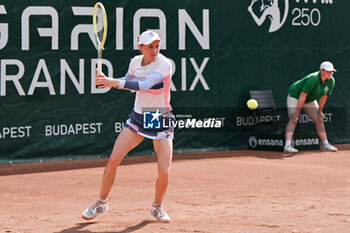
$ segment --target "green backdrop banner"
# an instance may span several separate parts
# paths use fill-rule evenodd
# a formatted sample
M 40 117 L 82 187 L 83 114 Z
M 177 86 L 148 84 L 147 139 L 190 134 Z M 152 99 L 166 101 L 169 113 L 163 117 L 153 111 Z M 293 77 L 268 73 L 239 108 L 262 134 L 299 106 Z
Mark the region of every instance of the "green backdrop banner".
M 325 60 L 331 60 L 338 71 L 335 75 L 336 86 L 326 105 L 328 109 L 326 126 L 329 131 L 329 140 L 333 143 L 347 143 L 349 130 L 347 115 L 349 111 L 350 90 L 350 1 L 312 0 L 283 0 L 267 1 L 225 0 L 220 2 L 207 0 L 170 1 L 164 0 L 144 1 L 138 0 L 122 1 L 103 1 L 108 15 L 108 34 L 104 52 L 103 71 L 110 76 L 121 77 L 126 73 L 130 59 L 139 53 L 135 39 L 143 31 L 149 29 L 157 31 L 162 39 L 161 52 L 172 60 L 174 71 L 172 83 L 172 103 L 178 122 L 194 121 L 199 123 L 180 124 L 176 127 L 174 144 L 175 152 L 235 149 L 247 148 L 246 137 L 251 119 L 245 105 L 249 89 L 272 89 L 278 106 L 285 107 L 287 89 L 291 83 L 318 69 L 320 63 Z M 97 89 L 93 84 L 95 64 L 97 56 L 92 27 L 92 10 L 95 2 L 87 0 L 62 1 L 33 0 L 29 1 L 11 0 L 0 0 L 0 163 L 42 161 L 62 159 L 78 159 L 108 156 L 116 138 L 133 107 L 134 93 L 128 91 L 112 89 Z M 152 154 L 152 141 L 146 140 L 129 155 Z M 304 117 L 301 124 L 311 124 Z

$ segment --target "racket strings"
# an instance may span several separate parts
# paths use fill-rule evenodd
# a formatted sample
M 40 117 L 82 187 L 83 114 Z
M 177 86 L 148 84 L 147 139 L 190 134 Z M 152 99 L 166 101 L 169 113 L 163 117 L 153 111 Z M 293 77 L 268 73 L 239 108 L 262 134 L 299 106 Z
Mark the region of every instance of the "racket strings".
M 102 42 L 104 35 L 105 28 L 104 27 L 104 21 L 103 12 L 101 7 L 98 7 L 97 10 L 96 14 L 97 18 L 96 20 L 97 22 L 97 36 L 100 43 Z

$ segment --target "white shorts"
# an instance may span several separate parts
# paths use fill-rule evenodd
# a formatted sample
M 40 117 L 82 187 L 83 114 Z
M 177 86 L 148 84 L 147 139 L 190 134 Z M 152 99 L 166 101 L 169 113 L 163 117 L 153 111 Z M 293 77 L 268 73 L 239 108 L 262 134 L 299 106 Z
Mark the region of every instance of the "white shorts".
M 316 120 L 318 119 L 318 112 L 319 106 L 317 101 L 315 100 L 309 103 L 304 103 L 303 108 L 304 112 L 306 113 L 308 117 L 315 121 Z M 290 116 L 297 108 L 298 103 L 298 99 L 295 98 L 288 95 L 287 100 L 288 115 L 290 118 Z

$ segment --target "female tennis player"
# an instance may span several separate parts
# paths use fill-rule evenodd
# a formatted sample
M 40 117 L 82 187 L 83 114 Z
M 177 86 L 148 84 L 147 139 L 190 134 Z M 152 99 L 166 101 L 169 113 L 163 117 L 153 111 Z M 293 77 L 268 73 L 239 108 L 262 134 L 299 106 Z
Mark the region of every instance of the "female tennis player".
M 296 153 L 299 151 L 290 144 L 299 118 L 301 109 L 312 119 L 315 124 L 317 132 L 322 142 L 324 151 L 330 151 L 334 152 L 338 149 L 331 145 L 328 141 L 323 120 L 324 119 L 323 108 L 329 95 L 331 95 L 335 84 L 335 80 L 332 73 L 336 72 L 332 63 L 328 61 L 326 61 L 320 64 L 320 70 L 310 74 L 292 84 L 288 91 L 287 104 L 289 117 L 290 117 L 289 121 L 286 127 L 285 136 L 286 142 L 284 148 L 284 152 L 289 153 Z
M 157 127 L 157 129 L 148 129 L 143 127 L 143 113 L 145 109 L 149 110 L 154 109 L 153 118 L 160 117 L 172 122 L 175 119 L 171 113 L 170 96 L 170 90 L 172 70 L 170 61 L 159 52 L 161 40 L 158 34 L 153 31 L 144 31 L 138 38 L 138 47 L 142 54 L 131 59 L 128 71 L 124 78 L 116 79 L 106 77 L 103 73 L 97 74 L 95 83 L 99 88 L 110 87 L 114 87 L 121 89 L 135 90 L 136 92 L 134 107 L 122 131 L 119 135 L 116 140 L 108 162 L 105 168 L 101 185 L 99 199 L 82 213 L 82 217 L 87 220 L 91 220 L 99 214 L 108 210 L 107 200 L 112 186 L 115 180 L 117 169 L 122 160 L 129 151 L 139 145 L 145 137 L 153 140 L 153 145 L 157 156 L 158 166 L 158 177 L 155 184 L 155 197 L 150 212 L 158 221 L 167 223 L 171 221 L 169 217 L 163 208 L 162 204 L 168 184 L 169 175 L 173 152 L 173 134 L 174 130 L 171 124 L 167 123 L 167 127 Z

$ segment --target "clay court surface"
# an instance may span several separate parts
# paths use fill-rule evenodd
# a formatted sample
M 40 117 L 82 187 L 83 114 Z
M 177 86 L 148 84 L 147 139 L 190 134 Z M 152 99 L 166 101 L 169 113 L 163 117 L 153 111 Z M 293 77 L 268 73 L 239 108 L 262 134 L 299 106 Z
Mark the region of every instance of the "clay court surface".
M 112 190 L 109 202 L 110 210 L 91 221 L 85 221 L 80 216 L 81 212 L 98 198 L 100 183 L 106 159 L 83 161 L 59 162 L 51 162 L 39 164 L 0 165 L 0 233 L 100 233 L 155 232 L 210 232 L 214 233 L 229 232 L 255 233 L 266 232 L 323 232 L 327 233 L 342 232 L 350 232 L 350 145 L 340 145 L 337 153 L 315 151 L 303 152 L 290 156 L 280 152 L 254 151 L 233 151 L 175 155 L 171 175 L 171 180 L 165 200 L 164 205 L 173 222 L 169 224 L 156 223 L 148 211 L 153 197 L 156 174 L 156 164 L 153 156 L 125 159 L 119 169 L 116 184 Z

